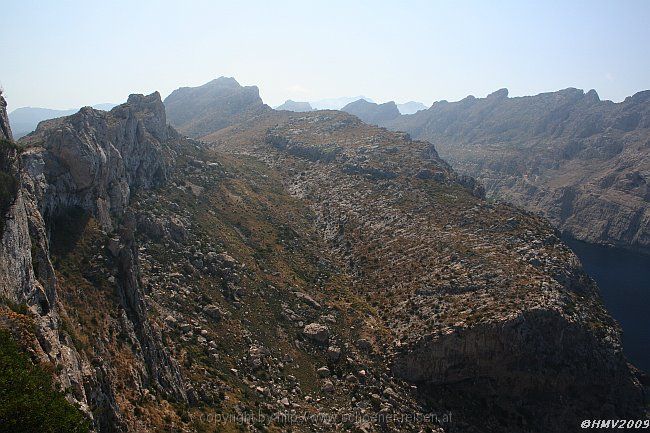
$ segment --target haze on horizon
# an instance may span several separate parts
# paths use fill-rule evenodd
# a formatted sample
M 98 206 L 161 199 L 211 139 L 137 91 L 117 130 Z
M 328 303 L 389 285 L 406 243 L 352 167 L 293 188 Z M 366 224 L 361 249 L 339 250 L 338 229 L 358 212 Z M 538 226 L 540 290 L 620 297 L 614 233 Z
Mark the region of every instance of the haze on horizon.
M 597 90 L 601 98 L 617 101 L 650 87 L 650 2 L 642 0 L 525 3 L 514 1 L 484 2 L 480 1 L 446 2 L 409 1 L 401 4 L 385 1 L 346 2 L 337 0 L 318 4 L 296 1 L 272 2 L 137 2 L 25 1 L 4 3 L 0 40 L 3 59 L 0 80 L 11 110 L 25 105 L 61 109 L 105 102 L 123 102 L 130 93 L 161 92 L 163 98 L 178 87 L 199 85 L 220 76 L 233 76 L 243 85 L 258 85 L 263 100 L 274 107 L 289 99 L 301 101 L 363 94 L 378 102 L 418 100 L 428 105 L 437 100 L 459 100 L 471 93 L 479 98 L 505 86 L 512 96 L 529 95 L 571 87 Z

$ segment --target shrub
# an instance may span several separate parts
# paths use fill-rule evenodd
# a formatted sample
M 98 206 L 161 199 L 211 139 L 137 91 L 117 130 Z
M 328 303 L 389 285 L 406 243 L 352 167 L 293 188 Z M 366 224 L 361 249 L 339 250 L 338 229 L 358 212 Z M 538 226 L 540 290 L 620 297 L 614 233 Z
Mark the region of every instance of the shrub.
M 51 376 L 39 366 L 33 364 L 29 358 L 20 348 L 6 330 L 0 330 L 0 431 L 19 433 L 25 432 L 60 433 L 77 433 L 89 431 L 89 424 L 80 410 L 66 400 L 62 394 L 54 389 Z

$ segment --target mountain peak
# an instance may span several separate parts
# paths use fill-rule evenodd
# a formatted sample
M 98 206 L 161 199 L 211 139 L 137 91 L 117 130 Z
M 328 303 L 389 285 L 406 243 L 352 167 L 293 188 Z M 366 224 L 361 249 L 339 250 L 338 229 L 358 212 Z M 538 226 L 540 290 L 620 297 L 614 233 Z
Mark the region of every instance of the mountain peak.
M 503 99 L 507 98 L 509 93 L 507 88 L 503 88 L 493 92 L 486 97 L 489 99 Z
M 356 116 L 366 123 L 377 125 L 396 118 L 401 115 L 399 109 L 393 100 L 382 104 L 378 104 L 361 99 L 350 103 L 340 110 Z
M 233 77 L 228 77 L 222 76 L 208 82 L 200 87 L 208 87 L 217 86 L 230 87 L 235 88 L 242 87 L 238 81 Z
M 140 94 L 130 94 L 127 100 L 127 103 L 132 104 L 139 104 L 158 103 L 162 104 L 161 94 L 157 91 L 156 91 L 148 95 Z
M 259 95 L 259 89 L 255 86 L 242 86 L 232 77 L 220 77 L 198 87 L 183 87 L 175 90 L 163 101 L 170 123 L 180 131 L 193 137 L 201 137 L 219 130 L 269 109 L 263 102 Z
M 600 100 L 599 96 L 595 89 L 592 89 L 588 91 L 585 96 L 591 100 L 592 100 L 595 102 L 599 102 Z

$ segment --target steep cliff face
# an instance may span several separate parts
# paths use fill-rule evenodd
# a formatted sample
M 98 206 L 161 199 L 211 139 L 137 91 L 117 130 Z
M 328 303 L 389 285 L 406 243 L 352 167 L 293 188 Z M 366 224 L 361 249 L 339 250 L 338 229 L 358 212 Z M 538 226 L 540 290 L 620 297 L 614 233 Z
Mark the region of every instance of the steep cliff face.
M 507 90 L 503 89 L 481 99 L 469 97 L 457 102 L 437 102 L 429 109 L 381 123 L 389 128 L 408 132 L 417 138 L 431 141 L 447 161 L 459 171 L 478 178 L 485 186 L 489 196 L 505 200 L 545 216 L 562 231 L 581 240 L 650 251 L 650 224 L 648 179 L 650 175 L 650 91 L 640 92 L 620 103 L 601 101 L 595 91 L 584 92 L 575 88 L 527 97 L 509 98 Z
M 73 116 L 42 122 L 36 132 L 21 140 L 20 147 L 13 145 L 3 159 L 4 168 L 17 180 L 16 197 L 4 218 L 0 259 L 0 277 L 4 302 L 27 306 L 38 346 L 30 348 L 44 361 L 56 365 L 60 384 L 89 415 L 93 414 L 95 426 L 106 431 L 118 431 L 129 428 L 117 383 L 122 374 L 113 362 L 97 362 L 103 358 L 110 360 L 127 352 L 134 358 L 132 369 L 141 371 L 132 378 L 131 387 L 137 390 L 151 387 L 180 400 L 185 400 L 185 392 L 177 366 L 164 347 L 159 333 L 147 317 L 144 293 L 140 287 L 137 252 L 125 213 L 133 189 L 149 189 L 165 180 L 167 170 L 162 148 L 176 135 L 166 126 L 164 106 L 157 93 L 148 96 L 130 95 L 128 102 L 107 113 L 85 108 Z M 70 295 L 70 275 L 60 267 L 72 254 L 70 248 L 81 249 L 74 241 L 94 219 L 105 234 L 119 228 L 115 241 L 114 288 L 103 295 L 105 307 L 123 311 L 123 319 L 118 318 L 111 324 L 113 331 L 128 335 L 132 342 L 130 350 L 118 350 L 100 339 L 86 346 L 81 341 L 99 337 L 69 318 L 78 313 L 72 304 L 74 297 Z M 98 315 L 103 314 L 99 305 L 92 305 Z M 88 297 L 91 293 L 78 293 L 77 297 Z
M 256 86 L 241 86 L 234 78 L 220 77 L 201 86 L 192 88 L 186 87 L 175 90 L 164 101 L 170 123 L 181 132 L 195 138 L 204 136 L 258 115 L 271 109 L 263 103 Z

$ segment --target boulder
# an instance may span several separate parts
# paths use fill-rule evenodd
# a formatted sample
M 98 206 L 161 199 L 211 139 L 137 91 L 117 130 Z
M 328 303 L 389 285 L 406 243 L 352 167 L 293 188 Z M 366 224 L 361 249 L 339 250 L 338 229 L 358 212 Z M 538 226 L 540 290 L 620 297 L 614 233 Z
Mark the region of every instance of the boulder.
M 309 339 L 320 344 L 324 344 L 328 342 L 330 333 L 329 329 L 327 326 L 317 323 L 310 323 L 303 328 L 303 334 Z

